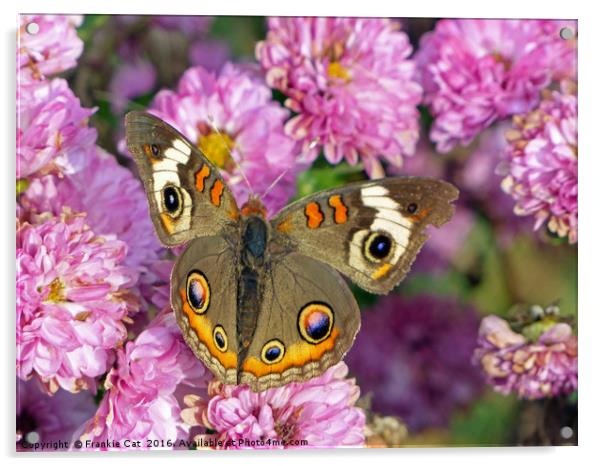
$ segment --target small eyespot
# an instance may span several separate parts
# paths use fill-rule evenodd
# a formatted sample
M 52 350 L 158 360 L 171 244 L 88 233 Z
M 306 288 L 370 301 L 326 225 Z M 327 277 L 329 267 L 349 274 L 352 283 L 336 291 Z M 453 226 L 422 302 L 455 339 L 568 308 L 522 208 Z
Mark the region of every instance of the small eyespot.
M 261 358 L 264 363 L 269 364 L 274 364 L 280 362 L 283 358 L 285 353 L 285 349 L 284 345 L 279 339 L 274 339 L 269 341 L 263 346 L 261 354 Z
M 186 295 L 188 303 L 195 313 L 202 314 L 207 311 L 210 301 L 210 288 L 206 278 L 200 271 L 194 270 L 189 273 L 187 278 Z
M 163 190 L 163 201 L 165 210 L 174 217 L 176 217 L 181 213 L 182 207 L 181 193 L 180 193 L 179 189 L 172 185 L 167 185 Z
M 327 339 L 331 334 L 334 322 L 334 315 L 331 307 L 325 303 L 317 302 L 311 302 L 303 307 L 299 313 L 298 322 L 298 329 L 303 339 L 312 344 L 317 344 Z
M 381 262 L 390 255 L 393 244 L 391 237 L 383 232 L 374 232 L 368 236 L 364 244 L 364 252 L 366 257 L 373 262 Z
M 160 158 L 160 150 L 158 145 L 154 144 L 143 144 L 143 149 L 145 153 L 148 157 L 151 157 Z
M 151 151 L 152 153 L 156 158 L 159 154 L 159 147 L 155 144 L 151 144 Z
M 213 334 L 213 338 L 215 345 L 219 351 L 224 352 L 227 350 L 228 342 L 227 337 L 225 331 L 221 325 L 217 325 L 214 329 Z
M 417 212 L 418 208 L 417 204 L 415 203 L 410 203 L 407 208 L 408 213 L 413 214 L 414 214 Z

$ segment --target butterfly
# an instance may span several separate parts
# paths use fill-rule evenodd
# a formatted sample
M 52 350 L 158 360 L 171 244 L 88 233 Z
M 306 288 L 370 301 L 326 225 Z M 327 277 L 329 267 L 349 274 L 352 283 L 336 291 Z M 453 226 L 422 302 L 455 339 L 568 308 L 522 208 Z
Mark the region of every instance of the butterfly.
M 398 177 L 352 183 L 339 188 L 322 191 L 292 203 L 268 220 L 265 207 L 254 194 L 240 208 L 216 167 L 185 137 L 161 119 L 145 112 L 129 112 L 125 119 L 127 147 L 134 157 L 147 194 L 152 220 L 159 239 L 168 248 L 188 243 L 172 270 L 170 300 L 184 339 L 194 353 L 221 382 L 228 384 L 247 384 L 254 392 L 317 376 L 342 359 L 351 346 L 360 327 L 360 312 L 354 296 L 341 274 L 371 293 L 386 294 L 403 279 L 427 237 L 423 230 L 430 224 L 438 227 L 451 220 L 459 190 L 445 181 L 425 178 Z

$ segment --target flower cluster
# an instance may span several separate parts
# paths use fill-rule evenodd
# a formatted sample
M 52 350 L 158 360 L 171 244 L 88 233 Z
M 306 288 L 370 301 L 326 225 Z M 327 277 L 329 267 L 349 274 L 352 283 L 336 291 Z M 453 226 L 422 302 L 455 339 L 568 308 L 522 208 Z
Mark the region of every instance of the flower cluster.
M 416 57 L 420 79 L 425 92 L 425 102 L 435 118 L 431 131 L 431 138 L 437 145 L 438 151 L 447 152 L 459 143 L 465 145 L 472 141 L 476 135 L 496 121 L 514 114 L 523 113 L 532 109 L 539 102 L 539 93 L 557 76 L 573 76 L 576 72 L 574 46 L 560 38 L 560 30 L 567 22 L 534 20 L 498 20 L 458 19 L 439 21 L 433 31 L 425 34 L 421 39 L 419 52 Z
M 78 437 L 83 442 L 89 441 L 93 449 L 114 449 L 109 440 L 120 440 L 127 439 L 141 442 L 140 449 L 148 448 L 147 441 L 157 440 L 159 443 L 150 445 L 154 448 L 173 448 L 175 444 L 167 445 L 160 442 L 168 439 L 175 443 L 178 440 L 187 439 L 189 427 L 180 418 L 181 403 L 180 399 L 184 393 L 191 390 L 202 392 L 208 381 L 208 371 L 195 357 L 182 338 L 173 313 L 170 308 L 165 308 L 134 341 L 130 341 L 118 351 L 116 365 L 107 375 L 104 385 L 106 392 L 95 415 L 86 423 Z M 116 450 L 125 447 L 121 444 Z
M 365 417 L 363 411 L 355 406 L 360 391 L 353 379 L 347 379 L 347 366 L 342 362 L 327 370 L 324 374 L 303 383 L 293 383 L 277 388 L 271 388 L 259 393 L 254 393 L 246 386 L 234 386 L 217 383 L 211 384 L 209 392 L 211 398 L 207 404 L 197 397 L 188 397 L 188 407 L 181 415 L 192 426 L 204 425 L 216 432 L 215 436 L 228 448 L 306 448 L 348 446 L 362 446 L 364 438 Z
M 577 372 L 578 362 L 577 339 L 568 323 L 553 323 L 531 341 L 522 334 L 514 332 L 506 321 L 492 314 L 483 319 L 479 331 L 479 345 L 474 354 L 475 362 L 479 364 L 488 381 L 496 391 L 505 394 L 515 392 L 521 398 L 534 399 L 568 394 L 577 389 Z
M 257 194 L 263 194 L 281 174 L 287 173 L 263 199 L 270 215 L 279 210 L 294 193 L 296 174 L 303 165 L 296 161 L 296 143 L 284 133 L 283 124 L 289 113 L 271 99 L 270 89 L 241 67 L 227 64 L 217 76 L 201 67 L 194 67 L 185 72 L 178 85 L 177 91 L 164 90 L 158 93 L 151 106 L 151 112 L 172 124 L 190 140 L 197 144 L 200 150 L 218 167 L 240 205 L 246 201 L 251 190 Z M 244 176 L 250 183 L 250 187 L 246 184 Z
M 563 81 L 559 90 L 545 92 L 541 103 L 534 111 L 513 117 L 513 128 L 506 133 L 508 144 L 505 154 L 506 163 L 499 169 L 506 174 L 502 186 L 516 200 L 515 213 L 519 215 L 535 215 L 535 230 L 546 223 L 549 230 L 561 237 L 567 237 L 571 243 L 577 242 L 578 196 L 577 117 L 577 105 L 576 84 L 571 81 Z
M 421 87 L 414 80 L 414 63 L 408 59 L 412 51 L 408 38 L 399 28 L 399 24 L 386 19 L 350 18 L 269 18 L 267 40 L 257 43 L 256 56 L 265 71 L 267 84 L 288 96 L 285 105 L 298 115 L 287 121 L 286 132 L 303 143 L 303 152 L 309 152 L 316 143 L 323 146 L 326 158 L 333 164 L 345 159 L 353 165 L 361 160 L 367 172 L 373 176 L 383 176 L 379 160 L 383 159 L 395 165 L 401 165 L 403 156 L 413 155 L 419 133 L 417 105 L 421 98 Z
M 60 388 L 74 392 L 95 386 L 94 378 L 105 373 L 112 363 L 112 350 L 124 341 L 127 332 L 124 323 L 128 316 L 138 310 L 138 304 L 130 289 L 137 279 L 137 272 L 124 265 L 127 245 L 119 240 L 96 236 L 86 223 L 84 215 L 65 213 L 59 217 L 53 217 L 38 225 L 24 224 L 17 229 L 17 343 L 18 347 L 17 372 L 22 379 L 27 379 L 35 373 L 52 394 Z
M 454 409 L 467 405 L 480 391 L 482 384 L 480 375 L 470 363 L 478 332 L 478 320 L 475 310 L 452 299 L 421 295 L 411 298 L 390 295 L 381 299 L 374 307 L 365 311 L 362 317 L 362 330 L 347 357 L 347 363 L 364 391 L 373 395 L 371 408 L 379 414 L 400 416 L 411 431 L 417 431 L 430 427 L 440 427 L 446 425 Z

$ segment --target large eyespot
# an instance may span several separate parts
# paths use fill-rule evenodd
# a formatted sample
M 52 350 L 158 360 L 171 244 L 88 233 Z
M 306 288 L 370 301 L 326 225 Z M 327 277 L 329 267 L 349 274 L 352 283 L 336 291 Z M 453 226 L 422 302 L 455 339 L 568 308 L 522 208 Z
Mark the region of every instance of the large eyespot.
M 390 255 L 393 247 L 393 241 L 389 235 L 383 232 L 372 232 L 366 239 L 364 245 L 364 253 L 367 258 L 373 262 L 381 262 Z
M 217 325 L 214 329 L 213 334 L 213 339 L 215 345 L 219 351 L 224 352 L 227 350 L 228 342 L 227 337 L 225 331 L 221 325 Z
M 324 303 L 320 302 L 311 302 L 303 307 L 299 313 L 298 320 L 298 328 L 303 339 L 312 344 L 317 344 L 325 340 L 330 336 L 334 322 L 334 316 L 331 307 Z
M 269 364 L 274 364 L 280 362 L 284 356 L 285 352 L 285 348 L 283 343 L 279 339 L 274 339 L 269 341 L 263 346 L 261 354 L 261 358 L 264 363 Z
M 194 270 L 189 273 L 187 278 L 186 293 L 188 303 L 195 313 L 202 314 L 206 312 L 209 306 L 210 300 L 210 288 L 206 278 L 200 271 Z
M 172 185 L 168 185 L 164 187 L 162 192 L 163 198 L 164 209 L 174 218 L 179 216 L 182 210 L 182 198 L 180 190 L 176 186 Z

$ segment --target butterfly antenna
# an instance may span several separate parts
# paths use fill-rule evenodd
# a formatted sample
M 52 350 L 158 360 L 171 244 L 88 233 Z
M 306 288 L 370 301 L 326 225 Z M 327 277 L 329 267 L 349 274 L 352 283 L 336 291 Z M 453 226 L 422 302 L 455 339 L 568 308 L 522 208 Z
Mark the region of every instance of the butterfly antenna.
M 279 174 L 263 193 L 260 197 L 260 201 L 267 195 L 288 172 L 291 169 L 288 166 L 283 172 Z M 308 155 L 311 151 L 318 143 L 318 138 L 312 140 L 307 149 L 298 159 L 297 163 L 301 163 L 305 162 Z
M 214 132 L 219 135 L 222 141 L 235 165 L 245 182 L 250 192 L 254 197 L 255 193 L 245 173 L 240 164 L 236 159 L 231 151 L 225 138 L 217 126 L 212 116 L 208 115 L 207 118 Z

